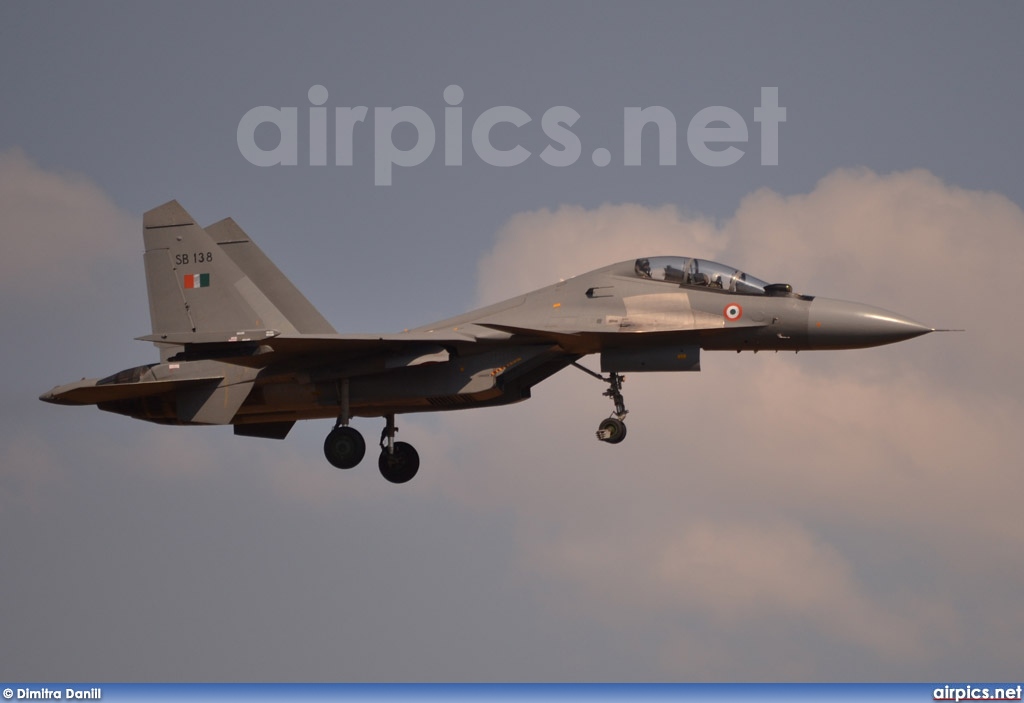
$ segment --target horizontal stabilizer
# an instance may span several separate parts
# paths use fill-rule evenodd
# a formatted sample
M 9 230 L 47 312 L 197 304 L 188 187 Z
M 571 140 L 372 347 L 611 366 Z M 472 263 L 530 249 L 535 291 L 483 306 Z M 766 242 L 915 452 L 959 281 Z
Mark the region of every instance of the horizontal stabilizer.
M 177 379 L 128 383 L 97 385 L 98 379 L 87 379 L 57 387 L 39 398 L 50 403 L 69 405 L 86 405 L 119 401 L 158 395 L 172 391 L 177 391 L 193 386 L 219 383 L 223 377 L 216 376 L 204 378 Z

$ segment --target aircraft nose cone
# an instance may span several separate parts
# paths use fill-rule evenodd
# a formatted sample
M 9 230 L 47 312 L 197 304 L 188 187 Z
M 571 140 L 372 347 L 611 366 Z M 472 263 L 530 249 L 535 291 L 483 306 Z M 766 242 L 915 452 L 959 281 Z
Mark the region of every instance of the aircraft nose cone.
M 57 386 L 52 389 L 40 395 L 39 399 L 45 402 L 60 405 L 69 405 L 74 404 L 67 401 L 64 394 L 68 387 L 66 386 Z
M 821 298 L 815 298 L 810 305 L 808 321 L 808 336 L 811 347 L 817 349 L 837 349 L 871 347 L 902 341 L 934 331 L 930 328 L 902 315 L 878 308 L 857 303 Z

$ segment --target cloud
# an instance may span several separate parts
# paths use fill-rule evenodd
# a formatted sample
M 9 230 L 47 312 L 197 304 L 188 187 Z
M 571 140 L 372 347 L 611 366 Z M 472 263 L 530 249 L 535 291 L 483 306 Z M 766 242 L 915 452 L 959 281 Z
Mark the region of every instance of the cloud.
M 732 263 L 763 279 L 790 281 L 802 291 L 881 305 L 939 325 L 970 327 L 965 335 L 933 335 L 883 349 L 813 354 L 704 354 L 702 374 L 630 374 L 625 389 L 631 435 L 618 447 L 602 446 L 591 438 L 598 419 L 610 411 L 599 384 L 570 370 L 541 385 L 528 404 L 445 419 L 445 430 L 462 439 L 445 478 L 457 499 L 482 511 L 508 512 L 517 523 L 524 574 L 563 584 L 566 609 L 633 636 L 667 622 L 687 622 L 710 635 L 719 656 L 744 665 L 728 675 L 807 676 L 808 670 L 790 662 L 816 660 L 822 647 L 849 657 L 846 665 L 817 668 L 851 680 L 870 670 L 898 678 L 935 678 L 955 662 L 963 667 L 965 642 L 974 646 L 965 670 L 1009 674 L 1024 638 L 1004 624 L 1024 617 L 1014 590 L 1024 589 L 1024 571 L 1005 559 L 1024 550 L 1024 531 L 1016 504 L 1024 486 L 1019 467 L 1024 380 L 1014 360 L 1023 333 L 999 300 L 1013 300 L 1024 250 L 1024 212 L 1002 195 L 956 189 L 923 170 L 883 175 L 864 170 L 837 170 L 808 193 L 788 197 L 764 189 L 744 198 L 733 217 L 719 223 L 669 207 L 606 205 L 591 211 L 572 206 L 517 215 L 504 227 L 478 269 L 481 305 L 619 260 L 659 254 L 694 255 Z M 658 646 L 662 652 L 694 652 L 693 632 L 666 628 Z M 682 678 L 722 676 L 713 660 L 697 658 L 670 668 Z M 765 649 L 767 622 L 784 646 Z
M 100 270 L 111 264 L 120 266 L 138 262 L 140 218 L 126 214 L 115 206 L 101 189 L 83 176 L 44 170 L 18 149 L 0 153 L 0 209 L 4 214 L 3 236 L 0 240 L 0 289 L 6 295 L 32 295 L 47 297 L 75 288 L 99 275 Z
M 7 493 L 0 514 L 10 520 L 57 505 L 120 505 L 116 526 L 144 523 L 154 501 L 166 507 L 165 520 L 150 529 L 170 546 L 152 557 L 125 534 L 122 546 L 150 564 L 156 576 L 131 572 L 133 582 L 179 588 L 159 570 L 200 563 L 212 582 L 264 564 L 264 554 L 223 566 L 217 546 L 199 545 L 210 533 L 237 547 L 276 537 L 297 565 L 319 565 L 301 587 L 314 589 L 324 610 L 336 605 L 333 582 L 358 591 L 344 624 L 385 643 L 431 640 L 438 628 L 473 607 L 486 622 L 503 654 L 543 663 L 517 675 L 605 679 L 938 678 L 958 670 L 977 678 L 1013 677 L 1024 642 L 1024 568 L 1014 556 L 1024 551 L 1024 527 L 1018 518 L 1023 385 L 1014 354 L 1022 336 L 1001 300 L 1013 300 L 1014 266 L 1024 259 L 1024 215 L 1003 196 L 957 189 L 922 171 L 885 175 L 846 169 L 827 176 L 808 194 L 785 196 L 762 189 L 742 200 L 733 217 L 719 221 L 668 206 L 607 205 L 591 210 L 570 206 L 517 215 L 503 228 L 478 268 L 481 305 L 619 260 L 658 254 L 696 255 L 736 264 L 758 277 L 790 281 L 801 290 L 891 307 L 934 324 L 969 327 L 966 335 L 933 335 L 883 349 L 815 354 L 705 354 L 700 374 L 629 374 L 625 387 L 630 433 L 623 445 L 609 447 L 592 439 L 598 421 L 611 410 L 603 385 L 571 368 L 537 387 L 530 402 L 488 410 L 401 419 L 402 439 L 417 445 L 424 463 L 416 482 L 398 489 L 376 476 L 373 448 L 357 474 L 343 477 L 322 468 L 320 427 L 298 428 L 285 444 L 223 437 L 224 431 L 135 426 L 116 442 L 95 443 L 89 438 L 123 430 L 130 421 L 98 414 L 55 435 L 27 426 L 33 415 L 13 415 L 2 455 Z M 19 153 L 0 156 L 0 202 L 20 229 L 48 235 L 4 239 L 5 294 L 32 295 L 39 282 L 6 255 L 28 261 L 53 290 L 64 292 L 112 267 L 138 267 L 138 219 L 120 212 L 94 185 L 75 177 L 44 172 Z M 318 614 L 301 608 L 277 612 L 278 594 L 268 587 L 251 595 L 270 619 L 243 631 L 260 634 L 299 622 L 315 631 L 329 652 L 337 634 Z M 407 585 L 409 599 L 398 621 L 359 613 L 395 612 L 379 595 L 381 563 L 388 564 L 386 583 Z M 572 657 L 535 653 L 536 627 L 580 642 Z M 463 651 L 499 679 L 511 675 L 468 640 L 435 656 Z M 23 351 L 25 366 L 40 365 L 53 331 L 49 319 L 44 342 Z M 66 314 L 112 307 L 82 294 Z M 133 629 L 116 597 L 105 606 L 126 630 Z M 308 519 L 293 543 L 280 537 L 282 526 Z M 322 535 L 315 557 L 293 550 Z M 444 604 L 436 612 L 420 609 L 414 596 Z M 176 522 L 184 503 L 203 517 Z M 44 407 L 48 421 L 74 409 Z M 583 641 L 583 633 L 610 644 L 600 648 Z M 440 591 L 419 585 L 423 578 L 446 585 Z M 209 601 L 209 613 L 234 601 Z M 294 589 L 299 570 L 282 577 Z M 452 664 L 451 677 L 472 675 Z M 75 336 L 101 336 L 85 326 Z M 103 562 L 124 567 L 116 553 Z M 106 341 L 121 350 L 122 336 Z
M 972 191 L 947 185 L 924 169 L 883 175 L 864 169 L 842 169 L 822 179 L 811 194 L 785 197 L 764 188 L 744 198 L 734 218 L 722 228 L 736 252 L 750 252 L 753 262 L 818 289 L 825 287 L 853 291 L 870 288 L 883 298 L 911 299 L 921 293 L 979 283 L 986 287 L 1006 285 L 1014 258 L 1024 254 L 1024 211 L 1001 194 Z M 941 309 L 962 309 L 957 300 L 945 299 Z
M 724 243 L 711 220 L 698 216 L 686 216 L 672 205 L 654 209 L 632 204 L 619 205 L 604 205 L 594 210 L 586 210 L 577 206 L 563 206 L 554 211 L 546 210 L 517 214 L 503 227 L 491 252 L 481 259 L 478 270 L 480 304 L 491 303 L 623 259 L 636 258 L 642 250 L 645 256 L 677 253 L 681 244 L 709 259 L 721 252 Z
M 680 520 L 669 526 L 661 540 L 630 533 L 602 534 L 603 542 L 589 541 L 585 550 L 567 541 L 556 541 L 546 556 L 552 568 L 579 580 L 581 574 L 606 591 L 604 599 L 622 609 L 622 595 L 631 599 L 628 610 L 632 616 L 654 609 L 663 615 L 674 611 L 695 614 L 710 627 L 739 631 L 765 624 L 816 628 L 820 636 L 849 642 L 884 655 L 918 659 L 928 650 L 927 637 L 949 622 L 933 620 L 938 609 L 929 609 L 930 622 L 921 622 L 895 605 L 870 598 L 858 582 L 852 566 L 836 549 L 796 523 L 779 517 L 759 522 L 740 519 L 711 519 L 700 517 Z M 608 553 L 619 555 L 614 572 L 607 568 Z

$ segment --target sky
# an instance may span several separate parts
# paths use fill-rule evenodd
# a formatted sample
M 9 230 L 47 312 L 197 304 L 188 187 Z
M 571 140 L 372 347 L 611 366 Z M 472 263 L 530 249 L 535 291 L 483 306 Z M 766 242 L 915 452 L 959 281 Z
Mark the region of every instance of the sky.
M 1010 680 L 1019 675 L 1024 639 L 1024 530 L 1020 282 L 1024 269 L 1024 144 L 1019 138 L 1022 7 L 1007 3 L 186 3 L 41 3 L 0 6 L 0 324 L 5 331 L 0 402 L 0 679 L 47 681 L 540 681 Z M 621 260 L 661 254 L 711 258 L 807 293 L 882 306 L 938 328 L 965 329 L 869 350 L 770 354 L 705 353 L 700 374 L 628 374 L 629 438 L 615 447 L 594 441 L 595 426 L 611 410 L 602 385 L 570 368 L 535 388 L 532 400 L 503 408 L 399 417 L 400 438 L 417 446 L 423 466 L 409 485 L 388 485 L 370 459 L 345 474 L 329 467 L 321 452 L 330 421 L 304 421 L 283 441 L 234 437 L 229 429 L 161 427 L 98 411 L 43 404 L 36 397 L 53 386 L 158 360 L 154 347 L 132 339 L 150 332 L 142 262 L 141 213 L 175 198 L 204 226 L 231 215 L 341 332 L 392 332 L 425 324 Z M 243 144 L 277 157 L 278 126 L 240 129 L 248 112 L 295 108 L 294 165 L 254 166 Z M 639 150 L 624 134 L 626 109 L 656 106 L 675 118 L 675 156 L 661 163 L 656 127 L 646 126 Z M 760 115 L 764 88 L 778 88 L 777 165 Z M 707 149 L 742 151 L 732 165 L 708 166 L 689 138 L 704 126 Z M 365 119 L 337 132 L 333 117 L 366 107 Z M 317 106 L 326 108 L 326 142 L 309 127 Z M 579 114 L 572 126 L 544 122 L 553 108 Z M 381 421 L 359 418 L 354 426 L 375 440 Z M 347 142 L 352 164 L 334 160 Z M 390 161 L 391 185 L 378 184 Z

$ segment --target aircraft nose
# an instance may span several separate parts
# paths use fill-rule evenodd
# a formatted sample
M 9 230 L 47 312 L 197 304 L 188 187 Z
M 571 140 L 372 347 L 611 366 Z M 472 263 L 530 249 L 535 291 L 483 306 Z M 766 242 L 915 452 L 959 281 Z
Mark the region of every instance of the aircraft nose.
M 811 347 L 815 349 L 836 349 L 859 348 L 883 345 L 905 340 L 934 331 L 930 328 L 902 315 L 878 308 L 857 303 L 815 297 L 810 306 L 808 321 L 808 336 Z
M 67 389 L 67 386 L 57 386 L 50 390 L 40 395 L 39 399 L 45 402 L 60 405 L 68 405 L 73 404 L 64 399 L 63 395 L 65 390 Z

